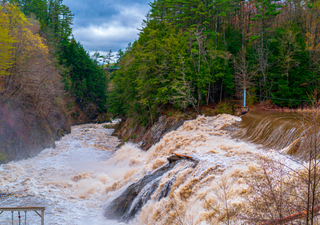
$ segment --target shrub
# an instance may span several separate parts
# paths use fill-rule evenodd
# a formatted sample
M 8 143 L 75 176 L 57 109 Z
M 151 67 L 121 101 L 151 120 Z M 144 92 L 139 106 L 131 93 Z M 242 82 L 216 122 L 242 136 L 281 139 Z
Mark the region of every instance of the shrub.
M 226 102 L 220 102 L 216 107 L 216 113 L 219 114 L 233 114 L 232 105 L 230 103 Z

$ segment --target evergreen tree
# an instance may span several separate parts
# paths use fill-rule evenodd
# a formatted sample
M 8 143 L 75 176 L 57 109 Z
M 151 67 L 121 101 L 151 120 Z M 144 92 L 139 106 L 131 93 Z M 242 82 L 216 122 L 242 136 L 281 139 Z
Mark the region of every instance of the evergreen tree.
M 137 117 L 146 123 L 153 123 L 155 119 L 162 109 L 169 105 L 184 109 L 189 106 L 200 112 L 202 104 L 217 103 L 230 99 L 241 99 L 244 90 L 260 96 L 261 101 L 272 98 L 272 102 L 281 106 L 289 106 L 293 107 L 299 105 L 300 101 L 277 100 L 280 98 L 302 100 L 308 99 L 308 94 L 319 87 L 320 58 L 319 49 L 320 37 L 319 2 L 287 1 L 247 1 L 225 0 L 208 1 L 184 0 L 156 0 L 150 4 L 151 10 L 144 22 L 145 26 L 141 31 L 138 39 L 125 53 L 120 62 L 121 66 L 120 70 L 112 77 L 109 91 L 111 96 L 117 99 L 117 106 L 110 101 L 109 110 L 113 112 L 120 111 L 122 116 Z

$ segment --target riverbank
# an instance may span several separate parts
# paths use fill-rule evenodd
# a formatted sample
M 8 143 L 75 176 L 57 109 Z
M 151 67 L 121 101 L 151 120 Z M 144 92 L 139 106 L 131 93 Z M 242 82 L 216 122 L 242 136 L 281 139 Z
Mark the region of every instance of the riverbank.
M 56 142 L 56 149 L 45 149 L 36 157 L 0 166 L 0 186 L 2 191 L 15 193 L 21 190 L 27 190 L 21 195 L 0 199 L 1 206 L 22 206 L 29 205 L 46 207 L 45 217 L 49 224 L 70 224 L 85 225 L 89 223 L 113 225 L 124 224 L 113 220 L 124 221 L 130 220 L 129 224 L 153 224 L 157 225 L 170 224 L 187 224 L 192 220 L 194 224 L 224 224 L 228 223 L 245 224 L 245 216 L 255 216 L 254 205 L 250 205 L 249 197 L 261 198 L 254 189 L 256 178 L 263 179 L 261 165 L 278 161 L 287 168 L 295 167 L 290 158 L 270 149 L 266 149 L 251 142 L 255 137 L 245 141 L 241 138 L 234 138 L 230 129 L 242 121 L 242 118 L 225 114 L 212 117 L 200 116 L 193 120 L 186 121 L 174 131 L 163 134 L 161 140 L 145 151 L 136 144 L 126 142 L 123 146 L 117 148 L 120 142 L 116 137 L 111 136 L 110 124 L 87 124 L 72 126 L 72 132 L 66 135 Z M 275 169 L 269 173 L 274 182 L 278 182 L 279 168 L 275 165 Z M 246 126 L 241 129 L 264 137 L 264 131 L 254 130 Z M 168 128 L 166 121 L 178 122 L 171 117 L 161 119 L 159 123 Z M 27 223 L 36 223 L 39 218 L 35 215 L 29 215 Z M 8 222 L 11 218 L 11 214 L 1 216 L 0 223 Z M 286 128 L 277 121 L 281 134 Z M 122 217 L 113 212 L 125 212 Z M 262 212 L 265 220 L 270 218 Z M 257 125 L 257 130 L 265 127 Z M 281 124 L 287 124 L 285 119 Z
M 136 122 L 134 118 L 126 118 L 114 126 L 115 130 L 113 135 L 118 137 L 122 141 L 120 146 L 128 142 L 131 142 L 136 144 L 144 150 L 148 150 L 152 145 L 156 143 L 167 133 L 175 130 L 183 125 L 184 121 L 196 119 L 199 115 L 210 116 L 215 116 L 221 114 L 229 114 L 241 117 L 243 108 L 240 101 L 231 101 L 227 102 L 223 102 L 218 104 L 213 108 L 212 104 L 203 105 L 199 113 L 192 108 L 187 108 L 185 113 L 177 109 L 172 108 L 163 111 L 153 124 L 143 125 Z M 245 108 L 249 111 L 258 112 L 302 112 L 300 108 L 296 109 L 292 109 L 285 107 L 280 108 L 268 101 L 260 103 L 251 104 Z M 309 109 L 305 107 L 303 110 L 304 112 Z

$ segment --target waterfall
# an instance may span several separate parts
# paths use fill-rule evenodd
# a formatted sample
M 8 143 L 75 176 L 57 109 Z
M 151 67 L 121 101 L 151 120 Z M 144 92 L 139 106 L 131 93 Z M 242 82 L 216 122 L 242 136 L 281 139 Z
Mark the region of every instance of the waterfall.
M 47 224 L 77 224 L 82 225 L 93 224 L 97 225 L 142 224 L 162 225 L 167 224 L 225 224 L 228 213 L 246 209 L 246 197 L 249 192 L 246 180 L 258 167 L 259 157 L 269 157 L 279 159 L 289 165 L 293 162 L 276 151 L 263 149 L 256 146 L 255 141 L 256 135 L 265 136 L 265 129 L 272 129 L 276 132 L 285 132 L 288 137 L 295 138 L 291 119 L 284 118 L 282 122 L 274 118 L 281 127 L 282 131 L 264 124 L 272 123 L 267 119 L 256 119 L 257 131 L 247 125 L 246 117 L 241 118 L 225 114 L 212 117 L 199 116 L 196 120 L 185 121 L 183 125 L 175 131 L 168 133 L 156 144 L 147 151 L 142 150 L 132 143 L 127 143 L 117 150 L 119 139 L 111 136 L 112 130 L 103 128 L 104 124 L 86 124 L 72 127 L 72 132 L 56 143 L 56 148 L 45 149 L 36 157 L 6 164 L 0 166 L 0 191 L 11 192 L 26 191 L 18 195 L 0 199 L 0 205 L 5 206 L 46 206 L 45 216 Z M 1 225 L 11 220 L 11 215 L 3 213 L 0 218 Z M 38 215 L 28 215 L 28 223 L 37 224 Z M 277 144 L 278 148 L 287 144 L 281 141 Z M 265 143 L 269 143 L 268 137 L 264 137 Z M 272 137 L 278 140 L 279 133 Z
M 215 117 L 207 117 L 201 116 L 194 120 L 186 121 L 178 130 L 166 134 L 159 143 L 150 148 L 148 152 L 140 153 L 140 150 L 131 144 L 127 144 L 117 151 L 109 161 L 119 163 L 123 160 L 131 163 L 135 172 L 130 173 L 130 182 L 125 184 L 119 181 L 123 186 L 118 191 L 117 197 L 105 204 L 105 217 L 132 224 L 225 224 L 227 211 L 231 212 L 246 207 L 245 199 L 248 192 L 245 180 L 258 166 L 258 160 L 261 156 L 279 158 L 284 162 L 291 163 L 289 159 L 274 151 L 267 151 L 257 147 L 253 144 L 235 139 L 230 135 L 238 131 L 241 118 L 229 115 L 219 115 Z M 172 154 L 189 156 L 175 161 L 170 160 Z M 228 210 L 225 206 L 228 201 Z
M 261 145 L 267 148 L 272 148 L 280 150 L 287 146 L 299 138 L 301 134 L 301 126 L 300 121 L 294 113 L 265 112 L 250 112 L 242 117 L 242 121 L 236 125 L 232 133 L 232 137 L 237 138 L 259 145 Z

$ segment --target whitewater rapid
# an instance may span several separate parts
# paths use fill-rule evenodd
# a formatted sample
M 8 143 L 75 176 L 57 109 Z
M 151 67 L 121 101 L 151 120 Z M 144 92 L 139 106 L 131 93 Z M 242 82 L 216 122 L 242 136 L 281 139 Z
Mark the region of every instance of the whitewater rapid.
M 27 190 L 14 196 L 0 199 L 0 203 L 1 207 L 9 207 L 42 206 L 46 207 L 45 214 L 45 224 L 52 225 L 63 224 L 96 225 L 105 224 L 109 225 L 120 224 L 114 221 L 108 221 L 103 215 L 103 209 L 100 207 L 106 199 L 104 195 L 104 184 L 109 180 L 113 179 L 112 175 L 117 176 L 115 168 L 109 166 L 105 163 L 112 155 L 115 148 L 119 143 L 118 138 L 110 136 L 113 130 L 103 128 L 103 124 L 87 124 L 72 127 L 72 132 L 56 142 L 56 148 L 45 149 L 36 157 L 17 162 L 13 162 L 0 166 L 0 191 L 5 192 L 18 192 L 22 190 Z M 27 212 L 27 224 L 40 224 L 40 217 L 34 212 Z M 11 224 L 11 212 L 5 212 L 0 215 L 0 224 Z M 18 215 L 16 211 L 14 215 L 14 224 L 18 224 Z M 22 213 L 22 218 L 24 222 L 24 213 Z
M 232 138 L 225 128 L 239 122 L 241 118 L 225 114 L 214 117 L 199 116 L 196 120 L 187 121 L 177 130 L 167 134 L 146 152 L 141 150 L 135 144 L 127 143 L 115 152 L 119 140 L 115 137 L 110 136 L 113 130 L 103 128 L 103 125 L 90 124 L 74 126 L 71 132 L 56 143 L 56 149 L 44 149 L 37 157 L 0 166 L 0 185 L 1 191 L 13 192 L 26 189 L 27 191 L 17 196 L 0 199 L 1 206 L 45 206 L 45 224 L 67 224 L 118 225 L 123 223 L 106 219 L 104 215 L 105 211 L 112 202 L 117 200 L 128 187 L 168 164 L 167 158 L 174 153 L 187 155 L 196 160 L 198 164 L 193 164 L 183 160 L 179 162 L 170 170 L 157 178 L 158 186 L 150 184 L 145 186 L 130 206 L 130 210 L 135 208 L 137 203 L 143 198 L 147 201 L 129 222 L 129 224 L 148 224 L 152 225 L 179 224 L 224 224 L 226 220 L 226 213 L 225 206 L 227 201 L 229 212 L 245 208 L 245 199 L 248 187 L 245 180 L 249 173 L 257 168 L 258 158 L 262 156 L 274 158 L 280 158 L 284 162 L 291 163 L 289 159 L 272 150 L 267 151 L 259 148 L 253 144 Z M 11 213 L 3 213 L 0 217 L 0 225 L 11 220 Z M 33 224 L 40 219 L 35 215 L 28 212 L 28 220 Z M 146 193 L 152 193 L 150 199 L 146 199 Z M 163 195 L 164 188 L 167 193 Z M 148 191 L 151 187 L 155 190 Z

